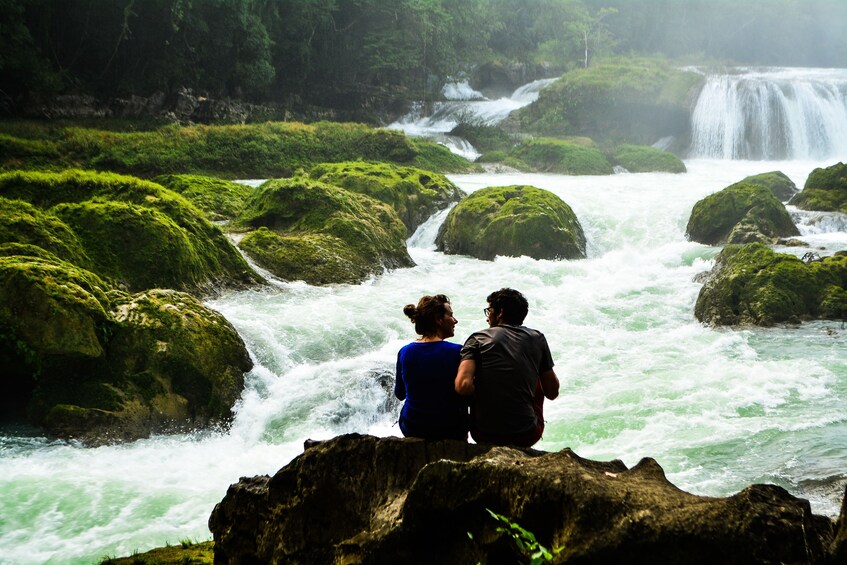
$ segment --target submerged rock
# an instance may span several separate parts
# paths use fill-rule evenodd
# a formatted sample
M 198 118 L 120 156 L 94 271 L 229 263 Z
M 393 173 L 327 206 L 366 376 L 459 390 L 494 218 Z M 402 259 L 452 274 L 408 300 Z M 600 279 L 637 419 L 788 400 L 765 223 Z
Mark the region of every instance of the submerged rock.
M 486 260 L 493 260 L 496 255 L 519 256 L 525 255 L 538 259 L 573 259 L 585 257 L 585 237 L 581 226 L 572 209 L 555 194 L 535 187 L 519 186 L 490 187 L 475 192 L 461 201 L 449 214 L 439 230 L 436 240 L 438 250 L 450 254 L 463 254 Z
M 801 235 L 784 206 L 774 195 L 769 188 L 760 184 L 743 181 L 732 185 L 699 201 L 694 206 L 686 230 L 686 234 L 690 240 L 709 245 L 736 244 L 759 242 L 774 243 L 781 238 Z
M 823 563 L 835 553 L 833 520 L 812 514 L 809 503 L 774 485 L 753 485 L 728 498 L 696 496 L 674 487 L 654 460 L 646 458 L 630 469 L 619 461 L 601 462 L 583 459 L 569 449 L 554 453 L 471 444 L 455 441 L 427 442 L 419 439 L 377 438 L 352 434 L 321 442 L 307 442 L 305 452 L 271 477 L 244 478 L 231 486 L 208 520 L 215 542 L 216 564 L 293 562 L 298 563 L 513 563 L 525 558 L 487 510 L 501 514 L 533 533 L 546 548 L 562 548 L 554 561 L 573 563 L 698 563 Z
M 244 236 L 239 245 L 253 260 L 283 280 L 303 280 L 311 284 L 357 283 L 386 269 L 414 266 L 405 245 L 407 229 L 390 206 L 372 198 L 299 175 L 293 178 L 270 181 L 262 185 L 248 203 L 245 211 L 236 223 L 241 227 L 256 229 Z
M 384 163 L 372 163 L 356 161 L 351 162 L 319 164 L 310 171 L 310 177 L 325 183 L 341 187 L 352 192 L 363 194 L 390 205 L 407 227 L 407 235 L 411 236 L 418 227 L 436 212 L 461 199 L 465 194 L 443 175 L 411 167 L 405 167 Z
M 847 214 L 847 164 L 839 163 L 830 167 L 824 168 L 817 168 L 812 171 L 806 181 L 803 191 L 793 197 L 789 203 L 802 210 L 823 211 L 836 211 Z
M 763 244 L 749 244 L 744 246 L 732 245 L 725 247 L 717 257 L 715 266 L 706 278 L 695 305 L 695 316 L 699 321 L 714 325 L 733 325 L 750 324 L 764 326 L 785 322 L 794 323 L 810 319 L 843 319 L 847 313 L 847 253 L 806 262 L 792 255 L 778 254 Z

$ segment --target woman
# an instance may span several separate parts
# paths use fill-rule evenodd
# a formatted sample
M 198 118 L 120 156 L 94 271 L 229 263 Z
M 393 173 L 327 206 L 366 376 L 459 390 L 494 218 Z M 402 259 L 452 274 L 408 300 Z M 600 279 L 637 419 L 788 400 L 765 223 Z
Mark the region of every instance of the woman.
M 459 354 L 461 346 L 444 340 L 454 335 L 454 328 L 457 323 L 448 298 L 442 294 L 432 296 L 423 296 L 416 306 L 411 304 L 404 307 L 403 312 L 415 325 L 415 331 L 422 337 L 399 350 L 396 368 L 396 379 L 394 391 L 397 398 L 405 400 L 400 416 L 399 425 L 404 436 L 431 439 L 452 439 L 467 440 L 468 426 L 468 401 L 455 392 L 454 382 L 460 359 Z

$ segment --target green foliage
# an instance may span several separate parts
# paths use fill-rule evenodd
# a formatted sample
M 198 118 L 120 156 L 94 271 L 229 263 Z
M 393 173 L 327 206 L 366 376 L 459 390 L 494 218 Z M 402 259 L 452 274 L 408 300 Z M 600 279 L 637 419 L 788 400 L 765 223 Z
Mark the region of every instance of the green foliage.
M 695 307 L 695 315 L 699 321 L 717 325 L 754 324 L 764 326 L 816 318 L 843 319 L 847 313 L 847 256 L 841 255 L 805 262 L 792 255 L 779 254 L 762 244 L 753 243 L 745 245 L 727 245 L 717 257 L 715 269 L 699 294 Z
M 486 507 L 486 511 L 500 524 L 496 531 L 505 534 L 510 537 L 521 555 L 528 559 L 529 565 L 539 565 L 546 562 L 552 562 L 554 557 L 564 550 L 564 547 L 556 547 L 549 550 L 538 542 L 535 535 L 507 517 L 496 513 Z
M 613 156 L 616 163 L 633 173 L 644 172 L 659 172 L 682 173 L 687 172 L 684 164 L 677 156 L 665 151 L 647 146 L 624 144 L 616 148 Z
M 685 233 L 691 240 L 710 245 L 725 243 L 746 243 L 756 241 L 771 241 L 777 238 L 800 235 L 785 207 L 773 194 L 769 188 L 760 184 L 740 182 L 708 196 L 694 205 Z
M 442 226 L 436 239 L 438 249 L 451 254 L 464 254 L 491 261 L 496 255 L 513 256 L 527 255 L 539 259 L 572 259 L 585 257 L 585 238 L 581 225 L 570 207 L 551 192 L 530 186 L 510 186 L 506 187 L 489 187 L 472 193 L 451 210 Z
M 179 545 L 161 547 L 142 553 L 136 553 L 128 557 L 116 558 L 104 558 L 98 565 L 211 565 L 214 561 L 214 541 L 195 542 L 185 539 L 180 541 Z
M 613 174 L 613 168 L 602 152 L 591 146 L 581 143 L 550 138 L 529 139 L 522 143 L 513 150 L 511 156 L 525 163 L 536 171 L 573 175 L 608 175 Z

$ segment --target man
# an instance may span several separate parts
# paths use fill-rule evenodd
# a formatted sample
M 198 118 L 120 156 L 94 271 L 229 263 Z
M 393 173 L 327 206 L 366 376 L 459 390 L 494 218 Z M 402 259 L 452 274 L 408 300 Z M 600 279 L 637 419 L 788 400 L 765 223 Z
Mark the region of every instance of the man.
M 484 309 L 490 327 L 471 334 L 460 351 L 461 360 L 455 382 L 455 390 L 461 395 L 472 395 L 470 415 L 471 421 L 470 429 L 471 435 L 477 443 L 530 447 L 540 439 L 544 430 L 543 407 L 544 396 L 553 401 L 559 394 L 559 381 L 553 369 L 553 361 L 546 339 L 542 333 L 522 325 L 528 311 L 528 301 L 519 291 L 505 287 L 487 296 L 488 308 Z

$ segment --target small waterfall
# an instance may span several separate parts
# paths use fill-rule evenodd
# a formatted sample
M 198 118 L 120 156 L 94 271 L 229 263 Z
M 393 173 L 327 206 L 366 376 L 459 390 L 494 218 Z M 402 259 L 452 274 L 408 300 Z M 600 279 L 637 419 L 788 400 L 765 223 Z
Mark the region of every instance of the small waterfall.
M 430 114 L 425 113 L 423 104 L 415 104 L 409 113 L 387 127 L 401 130 L 409 135 L 429 138 L 448 147 L 454 152 L 472 160 L 480 155 L 467 141 L 446 135 L 461 123 L 492 125 L 499 124 L 513 111 L 530 104 L 537 99 L 541 90 L 558 79 L 553 78 L 537 80 L 517 88 L 510 96 L 493 100 L 485 98 L 483 94 L 474 90 L 466 83 L 451 83 L 444 86 L 442 90 L 445 101 L 435 103 Z
M 736 69 L 737 73 L 708 76 L 692 115 L 692 136 L 690 156 L 725 159 L 773 160 L 793 159 L 816 160 L 847 157 L 847 69 L 800 69 L 782 68 L 778 69 Z

